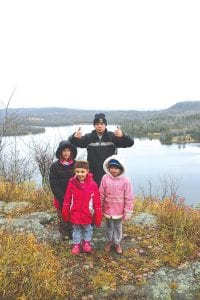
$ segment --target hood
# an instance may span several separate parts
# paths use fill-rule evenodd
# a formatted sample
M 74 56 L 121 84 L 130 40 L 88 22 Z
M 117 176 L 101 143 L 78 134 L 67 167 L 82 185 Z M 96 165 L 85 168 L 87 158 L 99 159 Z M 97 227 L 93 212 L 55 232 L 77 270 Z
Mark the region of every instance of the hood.
M 58 147 L 56 151 L 56 156 L 59 160 L 62 150 L 63 150 L 67 148 L 71 150 L 72 155 L 72 159 L 76 159 L 75 158 L 77 154 L 77 148 L 67 140 L 64 140 L 60 142 Z
M 123 168 L 122 172 L 119 177 L 120 177 L 125 174 L 126 170 L 125 164 L 124 163 L 122 159 L 117 155 L 113 155 L 109 157 L 104 161 L 103 166 L 104 171 L 111 176 L 112 176 L 110 172 L 109 173 L 108 164 L 111 159 L 114 159 L 118 161 L 122 167 Z

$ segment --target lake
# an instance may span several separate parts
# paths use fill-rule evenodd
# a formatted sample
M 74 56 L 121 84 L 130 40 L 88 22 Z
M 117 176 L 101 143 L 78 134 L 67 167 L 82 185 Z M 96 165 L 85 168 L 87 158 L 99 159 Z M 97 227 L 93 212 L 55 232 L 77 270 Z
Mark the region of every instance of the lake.
M 184 197 L 188 205 L 195 205 L 200 202 L 200 143 L 191 144 L 187 144 L 183 147 L 176 144 L 168 145 L 162 145 L 159 140 L 135 139 L 135 144 L 130 148 L 119 149 L 118 153 L 125 163 L 127 167 L 127 174 L 130 178 L 134 187 L 135 194 L 143 196 L 151 194 L 154 195 L 163 195 L 166 187 L 168 187 L 168 192 L 171 191 L 177 190 L 177 194 Z M 73 125 L 75 126 L 57 127 L 47 127 L 45 133 L 34 135 L 16 137 L 17 145 L 18 149 L 25 155 L 28 150 L 25 146 L 30 144 L 31 141 L 35 141 L 35 143 L 50 143 L 55 151 L 60 140 L 65 139 L 77 129 L 80 125 Z M 81 125 L 84 134 L 93 130 L 93 125 Z M 86 149 L 78 149 L 78 157 L 86 159 Z M 9 145 L 11 145 L 14 137 L 6 137 L 7 141 L 9 141 Z M 112 125 L 107 127 L 111 131 L 117 127 Z

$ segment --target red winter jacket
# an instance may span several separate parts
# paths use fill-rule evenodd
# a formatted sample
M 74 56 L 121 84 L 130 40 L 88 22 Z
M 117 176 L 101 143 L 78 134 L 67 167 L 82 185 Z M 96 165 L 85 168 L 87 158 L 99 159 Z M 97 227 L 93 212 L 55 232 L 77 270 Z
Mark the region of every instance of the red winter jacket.
M 93 221 L 96 226 L 100 226 L 102 219 L 102 214 L 101 203 L 97 184 L 93 179 L 93 175 L 89 173 L 85 180 L 83 184 L 79 182 L 76 177 L 70 178 L 65 195 L 63 204 L 62 215 L 65 222 L 69 221 L 74 224 L 82 224 L 80 225 L 91 224 Z

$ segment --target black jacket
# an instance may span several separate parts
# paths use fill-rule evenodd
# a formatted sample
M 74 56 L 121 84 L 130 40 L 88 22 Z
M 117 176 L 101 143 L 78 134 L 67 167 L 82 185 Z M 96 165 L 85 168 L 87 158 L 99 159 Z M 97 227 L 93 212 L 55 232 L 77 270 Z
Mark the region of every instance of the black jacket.
M 134 143 L 134 139 L 130 136 L 125 134 L 120 138 L 115 136 L 113 132 L 109 131 L 106 129 L 101 139 L 100 139 L 95 130 L 83 136 L 79 139 L 73 136 L 69 137 L 69 141 L 76 146 L 82 148 L 87 148 L 87 160 L 88 160 L 91 173 L 94 175 L 94 179 L 97 183 L 99 185 L 102 177 L 105 173 L 103 169 L 103 163 L 105 159 L 112 155 L 117 153 L 117 148 L 122 148 L 131 147 Z
M 62 208 L 65 193 L 68 182 L 71 177 L 73 177 L 74 173 L 74 166 L 75 162 L 74 161 L 71 165 L 65 166 L 62 164 L 61 164 L 59 160 L 57 160 L 51 165 L 50 170 L 49 180 L 51 189 L 54 195 L 54 196 L 59 202 Z

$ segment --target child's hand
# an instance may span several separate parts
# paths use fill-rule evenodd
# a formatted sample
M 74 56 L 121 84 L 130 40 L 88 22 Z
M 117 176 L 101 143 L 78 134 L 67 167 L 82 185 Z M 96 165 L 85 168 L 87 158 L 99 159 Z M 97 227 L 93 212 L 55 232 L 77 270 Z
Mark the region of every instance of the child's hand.
M 114 134 L 115 136 L 120 138 L 121 137 L 123 136 L 123 133 L 119 126 L 117 126 L 117 128 L 114 132 Z
M 98 228 L 101 227 L 101 222 L 97 222 L 94 224 L 96 225 L 94 226 Z
M 63 205 L 62 214 L 62 218 L 64 222 L 69 222 L 70 214 L 69 210 L 64 206 Z
M 76 132 L 75 131 L 74 137 L 77 138 L 81 138 L 82 137 L 82 133 L 81 128 L 80 126 Z
M 101 227 L 101 223 L 100 225 L 96 226 L 98 225 L 95 225 L 96 228 L 100 228 Z
M 126 221 L 130 220 L 132 215 L 131 213 L 125 213 L 123 217 L 123 220 Z

